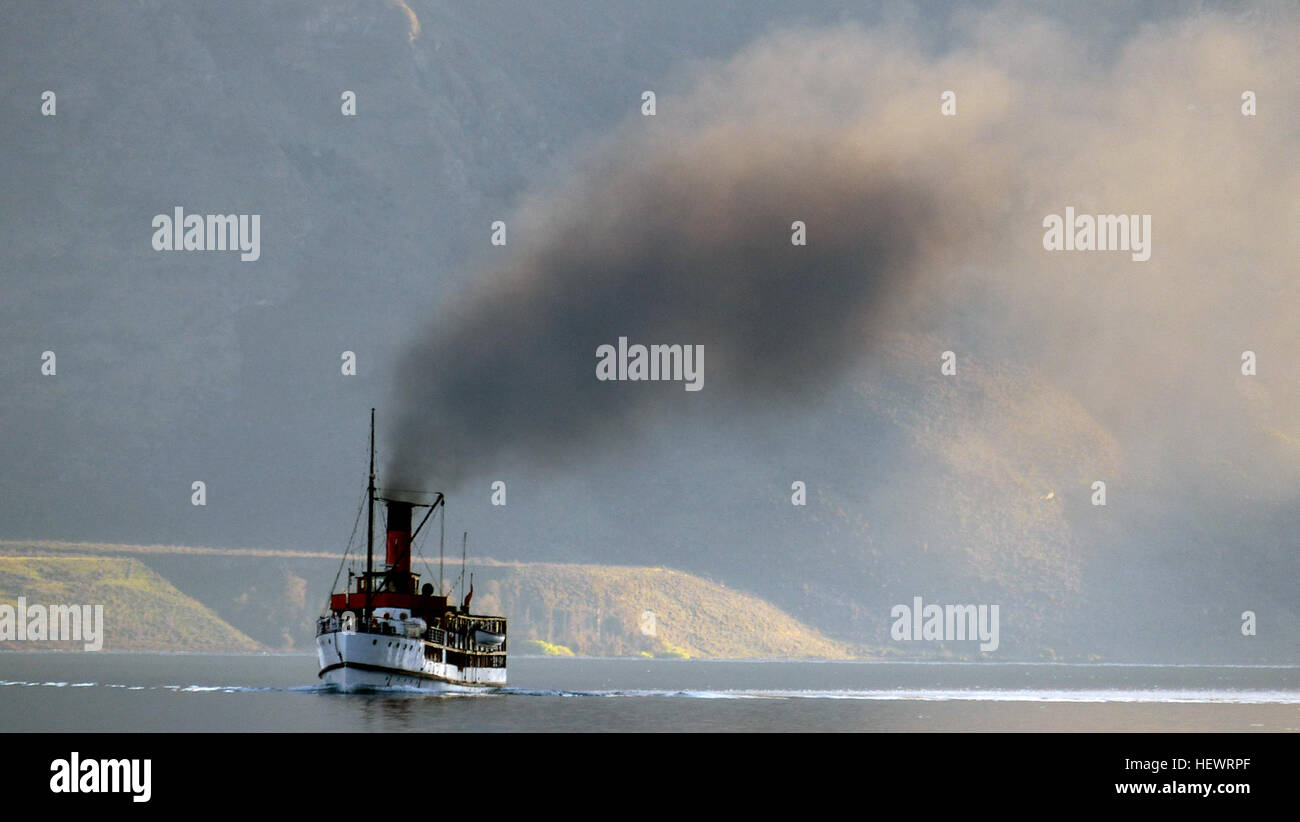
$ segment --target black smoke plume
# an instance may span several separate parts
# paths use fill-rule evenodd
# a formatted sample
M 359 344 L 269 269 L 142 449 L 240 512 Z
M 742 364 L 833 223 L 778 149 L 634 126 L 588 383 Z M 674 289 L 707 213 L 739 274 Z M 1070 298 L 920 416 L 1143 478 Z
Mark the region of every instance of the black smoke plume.
M 683 135 L 645 136 L 629 125 L 563 190 L 531 199 L 509 223 L 509 261 L 480 271 L 481 289 L 446 310 L 401 366 L 398 384 L 401 414 L 393 443 L 392 483 L 431 480 L 450 486 L 504 452 L 524 459 L 563 455 L 633 431 L 643 414 L 683 414 L 694 404 L 724 413 L 716 398 L 759 405 L 815 396 L 827 380 L 863 354 L 861 331 L 917 273 L 923 247 L 957 222 L 933 176 L 919 176 L 854 143 L 845 131 L 789 127 L 779 122 L 714 124 Z M 702 391 L 687 392 L 682 382 L 615 382 L 596 379 L 597 347 L 622 338 L 631 343 L 704 346 Z M 792 243 L 796 220 L 806 225 L 806 246 Z

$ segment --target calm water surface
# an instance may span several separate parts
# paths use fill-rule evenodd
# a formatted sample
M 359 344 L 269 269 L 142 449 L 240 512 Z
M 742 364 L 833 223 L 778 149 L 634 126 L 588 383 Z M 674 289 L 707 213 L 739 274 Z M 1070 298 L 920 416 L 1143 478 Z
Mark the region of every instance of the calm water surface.
M 511 657 L 509 688 L 482 694 L 438 696 L 395 692 L 363 695 L 339 694 L 317 684 L 314 655 L 202 655 L 4 652 L 0 654 L 0 731 L 670 731 L 1300 731 L 1300 666 L 1205 666 L 703 661 Z

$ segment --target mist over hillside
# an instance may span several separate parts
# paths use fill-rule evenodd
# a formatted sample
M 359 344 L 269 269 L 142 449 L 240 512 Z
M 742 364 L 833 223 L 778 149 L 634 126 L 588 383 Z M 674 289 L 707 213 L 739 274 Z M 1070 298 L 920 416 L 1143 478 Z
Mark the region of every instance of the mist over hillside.
M 1294 661 L 1300 627 L 1294 583 L 1300 576 L 1300 384 L 1290 359 L 1296 309 L 1296 16 L 1280 6 L 1186 12 L 1179 4 L 991 6 L 949 13 L 943 3 L 883 8 L 852 3 L 623 5 L 418 2 L 371 2 L 205 3 L 157 1 L 97 6 L 54 2 L 0 11 L 4 302 L 0 307 L 0 537 L 343 551 L 365 480 L 366 412 L 377 406 L 381 469 L 438 455 L 439 441 L 393 438 L 409 419 L 446 421 L 437 379 L 458 350 L 428 349 L 429 368 L 411 367 L 412 348 L 463 326 L 463 352 L 521 344 L 531 305 L 493 279 L 544 246 L 545 231 L 590 204 L 581 192 L 636 177 L 635 152 L 705 145 L 713 127 L 782 158 L 800 131 L 884 166 L 936 207 L 905 273 L 869 323 L 843 325 L 784 363 L 834 362 L 819 378 L 782 392 L 723 390 L 742 370 L 716 360 L 698 397 L 669 386 L 625 385 L 638 399 L 609 409 L 584 403 L 572 437 L 529 436 L 528 416 L 566 407 L 564 396 L 516 396 L 512 429 L 493 431 L 462 475 L 416 477 L 450 493 L 448 533 L 469 530 L 471 551 L 504 560 L 676 567 L 757 594 L 838 642 L 888 646 L 891 606 L 912 601 L 1001 604 L 1004 656 L 1171 660 Z M 1153 259 L 1043 253 L 1041 218 L 1072 204 L 1083 210 L 1154 213 Z M 152 251 L 150 219 L 179 205 L 192 212 L 262 214 L 261 259 Z M 489 245 L 491 221 L 510 222 L 508 248 Z M 940 92 L 957 88 L 958 116 L 939 116 Z M 1259 92 L 1260 116 L 1241 117 L 1240 92 Z M 38 116 L 42 90 L 58 91 L 58 116 Z M 574 357 L 594 367 L 589 341 L 575 332 Z M 358 117 L 340 116 L 342 91 L 356 91 Z M 1242 377 L 1240 354 L 1259 353 L 1259 375 Z M 640 117 L 641 93 L 657 91 L 656 117 Z M 58 376 L 41 376 L 42 351 L 58 353 Z M 1242 612 L 1258 614 L 1259 636 L 1241 635 Z M 957 352 L 956 377 L 939 373 L 942 352 Z M 342 352 L 357 353 L 357 376 L 340 375 Z M 508 505 L 491 505 L 490 483 L 507 485 Z M 190 505 L 193 481 L 206 482 L 207 505 Z M 806 483 L 807 506 L 791 505 L 793 482 Z M 1094 481 L 1107 482 L 1107 505 L 1093 505 Z M 561 279 L 562 293 L 581 301 L 581 284 Z

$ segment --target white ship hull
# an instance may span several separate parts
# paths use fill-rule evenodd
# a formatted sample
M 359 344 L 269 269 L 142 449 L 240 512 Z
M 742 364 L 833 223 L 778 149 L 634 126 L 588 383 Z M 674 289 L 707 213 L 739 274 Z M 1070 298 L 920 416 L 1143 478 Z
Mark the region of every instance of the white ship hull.
M 460 667 L 445 662 L 442 650 L 420 638 L 345 631 L 332 631 L 316 636 L 321 681 L 347 692 L 392 688 L 425 690 L 432 693 L 480 691 L 506 685 L 506 668 Z

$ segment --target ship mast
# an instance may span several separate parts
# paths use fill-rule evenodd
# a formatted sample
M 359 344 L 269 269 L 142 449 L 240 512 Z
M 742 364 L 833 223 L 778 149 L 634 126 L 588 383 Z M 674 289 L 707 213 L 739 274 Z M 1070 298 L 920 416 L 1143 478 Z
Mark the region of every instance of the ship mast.
M 370 422 L 370 449 L 369 480 L 367 496 L 368 502 L 366 589 L 365 606 L 363 616 L 367 623 L 372 613 L 373 561 L 374 500 L 375 496 L 374 441 L 374 417 L 375 409 L 372 407 Z

